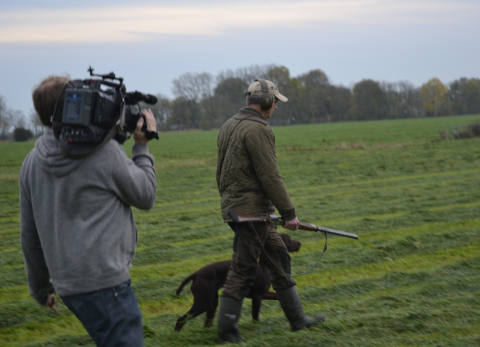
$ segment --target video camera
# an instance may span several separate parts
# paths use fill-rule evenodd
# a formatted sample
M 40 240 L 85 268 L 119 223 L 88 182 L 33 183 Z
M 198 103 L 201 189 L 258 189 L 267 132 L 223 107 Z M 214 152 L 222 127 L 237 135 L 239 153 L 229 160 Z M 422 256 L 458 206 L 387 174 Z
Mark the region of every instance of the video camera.
M 88 70 L 91 76 L 101 77 L 101 79 L 72 80 L 68 82 L 58 100 L 52 120 L 55 137 L 63 153 L 70 157 L 80 158 L 88 155 L 102 146 L 109 140 L 113 138 L 121 144 L 131 137 L 136 128 L 138 120 L 143 117 L 139 103 L 143 102 L 154 105 L 158 102 L 155 96 L 136 91 L 132 92 L 126 92 L 126 88 L 121 77 L 116 77 L 113 72 L 102 75 L 94 74 L 91 66 Z M 146 119 L 142 129 L 148 139 L 158 138 L 158 133 L 154 131 L 147 131 Z

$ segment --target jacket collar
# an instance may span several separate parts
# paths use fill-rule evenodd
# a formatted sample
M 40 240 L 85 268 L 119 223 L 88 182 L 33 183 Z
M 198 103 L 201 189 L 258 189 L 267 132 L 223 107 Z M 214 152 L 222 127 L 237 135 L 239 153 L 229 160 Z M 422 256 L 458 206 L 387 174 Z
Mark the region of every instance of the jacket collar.
M 242 108 L 237 115 L 233 116 L 234 119 L 241 120 L 246 120 L 255 121 L 261 123 L 265 125 L 269 125 L 268 124 L 261 114 L 257 111 L 253 109 L 249 108 Z

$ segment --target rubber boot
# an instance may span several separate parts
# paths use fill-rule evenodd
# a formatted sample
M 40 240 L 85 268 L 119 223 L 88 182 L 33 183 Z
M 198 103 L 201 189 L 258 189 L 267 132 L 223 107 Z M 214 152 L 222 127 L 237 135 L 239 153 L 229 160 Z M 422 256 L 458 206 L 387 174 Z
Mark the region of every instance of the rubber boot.
M 276 290 L 276 292 L 282 308 L 285 314 L 291 325 L 292 330 L 295 331 L 311 327 L 317 324 L 322 323 L 325 319 L 324 315 L 322 314 L 317 315 L 315 318 L 311 318 L 304 313 L 301 301 L 295 286 L 289 288 Z
M 231 343 L 243 343 L 239 335 L 239 328 L 238 321 L 240 317 L 243 300 L 239 300 L 226 297 L 220 297 L 220 305 L 218 319 L 218 344 Z

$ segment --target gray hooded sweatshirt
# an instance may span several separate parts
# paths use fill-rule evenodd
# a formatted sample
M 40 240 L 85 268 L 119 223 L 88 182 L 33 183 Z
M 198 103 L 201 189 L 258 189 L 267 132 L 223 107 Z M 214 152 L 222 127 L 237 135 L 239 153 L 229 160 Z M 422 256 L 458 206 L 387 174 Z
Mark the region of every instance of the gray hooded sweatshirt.
M 118 285 L 130 279 L 128 270 L 135 255 L 137 233 L 131 205 L 141 209 L 151 209 L 156 199 L 156 176 L 153 156 L 149 153 L 147 144 L 135 144 L 132 150 L 132 159 L 128 158 L 122 146 L 112 139 L 104 147 L 83 159 L 76 160 L 65 158 L 58 148 L 53 133 L 50 128 L 36 143 L 34 148 L 27 156 L 22 166 L 19 181 L 20 192 L 21 240 L 30 294 L 43 306 L 46 302 L 46 294 L 53 291 L 62 296 L 67 296 L 86 293 Z

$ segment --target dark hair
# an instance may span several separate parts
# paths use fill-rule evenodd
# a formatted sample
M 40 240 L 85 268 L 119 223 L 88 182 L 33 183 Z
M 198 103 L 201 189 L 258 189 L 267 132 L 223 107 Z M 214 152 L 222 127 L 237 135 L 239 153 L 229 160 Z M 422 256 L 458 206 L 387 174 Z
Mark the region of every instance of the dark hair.
M 63 88 L 69 81 L 69 76 L 49 76 L 40 82 L 40 84 L 34 88 L 32 95 L 33 102 L 35 110 L 43 125 L 50 127 L 52 126 L 51 120 L 51 116 L 53 115 L 56 103 L 62 92 Z
M 246 103 L 247 107 L 250 105 L 260 105 L 261 97 L 260 95 L 247 95 L 246 99 Z

